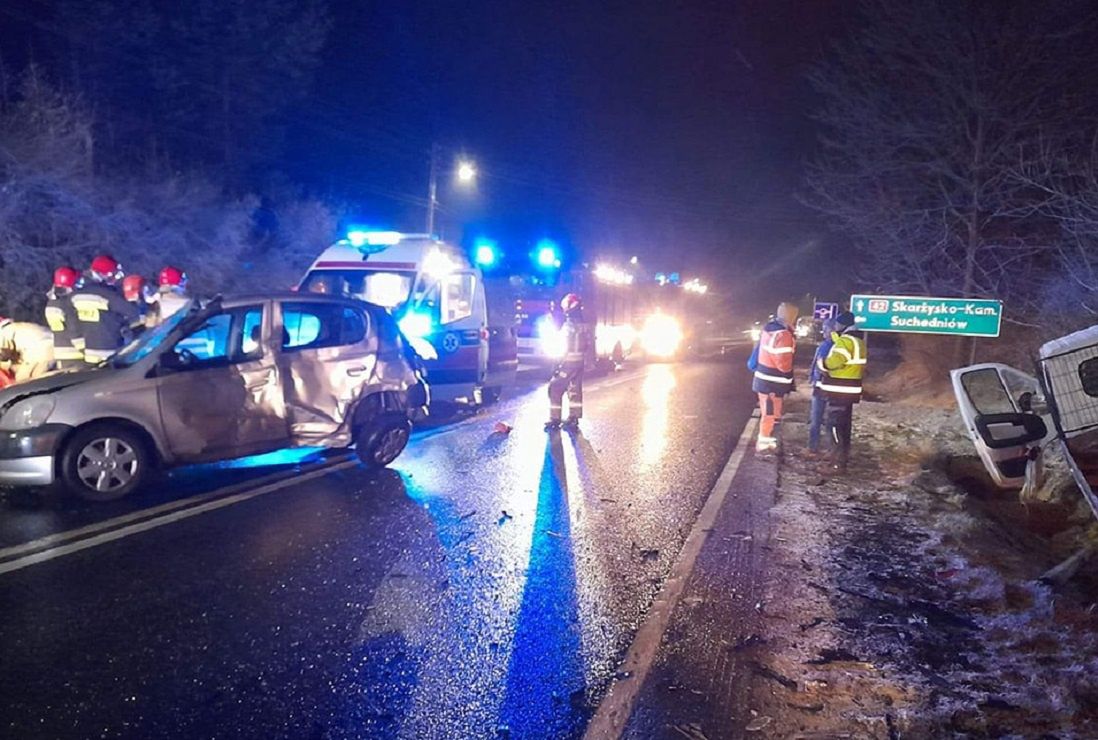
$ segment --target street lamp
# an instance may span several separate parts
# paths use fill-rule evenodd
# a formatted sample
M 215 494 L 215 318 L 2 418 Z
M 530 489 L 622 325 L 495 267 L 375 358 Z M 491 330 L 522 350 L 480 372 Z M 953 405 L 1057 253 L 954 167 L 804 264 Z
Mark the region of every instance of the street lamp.
M 428 201 L 426 225 L 426 233 L 433 236 L 435 224 L 435 215 L 438 204 L 437 190 L 439 146 L 435 143 L 431 149 Z M 462 160 L 457 163 L 454 175 L 457 181 L 464 185 L 468 185 L 474 181 L 477 175 L 477 171 L 474 163 L 468 160 Z
M 458 181 L 466 184 L 470 183 L 476 178 L 477 172 L 474 163 L 467 161 L 460 161 L 456 172 Z

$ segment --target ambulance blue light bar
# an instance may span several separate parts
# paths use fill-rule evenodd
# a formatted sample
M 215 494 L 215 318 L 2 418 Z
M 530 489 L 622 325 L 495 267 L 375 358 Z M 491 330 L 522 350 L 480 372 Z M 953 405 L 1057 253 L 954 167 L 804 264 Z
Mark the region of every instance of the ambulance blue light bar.
M 366 247 L 391 246 L 400 242 L 404 235 L 402 233 L 394 231 L 371 231 L 359 229 L 352 229 L 347 232 L 347 239 L 353 247 L 358 248 Z

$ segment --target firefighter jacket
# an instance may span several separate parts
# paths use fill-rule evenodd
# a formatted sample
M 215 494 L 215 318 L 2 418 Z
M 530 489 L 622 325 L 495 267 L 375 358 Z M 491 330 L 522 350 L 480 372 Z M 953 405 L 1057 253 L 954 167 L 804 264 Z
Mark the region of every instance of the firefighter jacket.
M 823 362 L 823 369 L 826 374 L 816 386 L 822 391 L 830 403 L 854 404 L 861 400 L 863 379 L 867 358 L 864 340 L 851 334 L 842 334 L 832 333 L 832 339 L 834 344 Z
M 758 393 L 785 395 L 792 391 L 794 382 L 793 369 L 795 346 L 795 339 L 792 331 L 780 321 L 772 320 L 762 330 L 759 341 L 757 359 L 752 386 L 753 390 Z
M 575 368 L 582 368 L 590 349 L 589 335 L 586 325 L 572 318 L 566 318 L 561 330 L 563 332 L 565 353 L 560 363 L 562 367 Z
M 164 286 L 159 289 L 156 300 L 158 307 L 158 313 L 159 321 L 163 321 L 178 312 L 191 298 L 180 290 L 173 287 Z
M 45 316 L 46 322 L 53 334 L 53 358 L 59 362 L 64 361 L 83 360 L 83 344 L 79 332 L 75 310 L 71 302 L 69 292 L 59 293 L 53 288 L 47 295 L 47 302 L 45 310 Z
M 88 363 L 97 363 L 109 358 L 124 345 L 133 326 L 140 321 L 137 307 L 125 299 L 119 290 L 105 284 L 88 281 L 85 285 L 74 290 L 70 300 L 76 312 L 78 331 L 84 342 L 84 356 Z

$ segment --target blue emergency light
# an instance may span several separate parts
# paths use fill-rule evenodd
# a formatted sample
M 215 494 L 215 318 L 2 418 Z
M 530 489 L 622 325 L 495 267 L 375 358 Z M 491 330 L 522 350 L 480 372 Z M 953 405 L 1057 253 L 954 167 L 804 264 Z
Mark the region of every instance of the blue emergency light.
M 352 228 L 347 231 L 347 241 L 357 249 L 368 251 L 380 251 L 386 247 L 394 245 L 400 242 L 403 236 L 400 232 L 392 231 L 376 231 L 357 228 Z
M 398 325 L 402 333 L 409 338 L 423 338 L 431 334 L 433 327 L 433 321 L 431 316 L 427 313 L 411 309 L 399 320 Z
M 483 268 L 491 268 L 499 261 L 499 254 L 497 246 L 495 242 L 487 239 L 479 239 L 474 246 L 474 259 L 477 265 Z
M 560 250 L 556 243 L 548 239 L 542 239 L 537 243 L 535 251 L 535 259 L 538 266 L 543 269 L 549 270 L 561 267 Z

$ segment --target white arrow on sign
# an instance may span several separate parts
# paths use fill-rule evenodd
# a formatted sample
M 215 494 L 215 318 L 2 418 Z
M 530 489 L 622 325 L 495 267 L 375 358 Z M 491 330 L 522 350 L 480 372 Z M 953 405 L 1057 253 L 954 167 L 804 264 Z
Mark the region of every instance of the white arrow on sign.
M 856 308 L 858 312 L 862 312 L 864 307 L 864 302 L 863 300 L 859 300 L 856 305 Z

